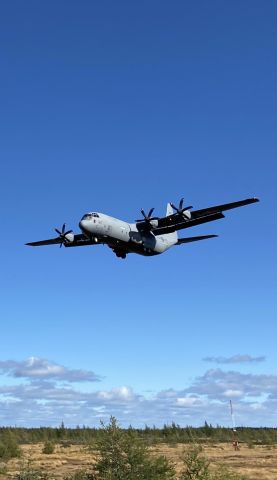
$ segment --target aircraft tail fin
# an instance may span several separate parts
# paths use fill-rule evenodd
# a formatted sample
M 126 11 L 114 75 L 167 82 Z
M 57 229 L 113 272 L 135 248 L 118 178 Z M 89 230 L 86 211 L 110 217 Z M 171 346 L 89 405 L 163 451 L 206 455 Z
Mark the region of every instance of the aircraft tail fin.
M 171 233 L 166 234 L 162 235 L 170 241 L 170 243 L 174 244 L 178 242 L 178 236 L 176 231 Z M 169 216 L 173 214 L 174 212 L 172 207 L 170 203 L 168 203 L 167 206 L 166 212 L 166 216 Z
M 172 207 L 170 203 L 167 204 L 166 216 L 169 216 L 173 214 L 174 212 Z

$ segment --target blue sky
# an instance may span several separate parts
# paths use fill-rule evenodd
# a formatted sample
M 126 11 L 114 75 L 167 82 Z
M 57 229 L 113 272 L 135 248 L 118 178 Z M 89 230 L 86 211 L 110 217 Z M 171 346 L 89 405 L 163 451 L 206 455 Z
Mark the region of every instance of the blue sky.
M 56 2 L 13 1 L 1 6 L 0 26 L 1 50 L 1 253 L 1 275 L 0 424 L 37 425 L 77 424 L 98 425 L 100 419 L 115 414 L 123 425 L 161 424 L 169 422 L 198 425 L 204 422 L 232 424 L 227 405 L 232 397 L 238 423 L 246 425 L 275 425 L 277 400 L 276 349 L 276 102 L 277 68 L 276 1 L 193 2 L 129 1 L 77 2 L 60 0 Z M 154 259 L 131 255 L 122 262 L 107 248 L 102 246 L 79 249 L 60 249 L 56 246 L 34 249 L 23 246 L 27 242 L 51 237 L 64 222 L 77 232 L 79 219 L 87 211 L 100 211 L 131 221 L 139 217 L 140 208 L 156 207 L 155 214 L 163 215 L 168 201 L 177 202 L 183 196 L 195 209 L 257 195 L 261 203 L 227 213 L 225 220 L 195 228 L 185 234 L 218 234 L 220 238 L 176 248 Z

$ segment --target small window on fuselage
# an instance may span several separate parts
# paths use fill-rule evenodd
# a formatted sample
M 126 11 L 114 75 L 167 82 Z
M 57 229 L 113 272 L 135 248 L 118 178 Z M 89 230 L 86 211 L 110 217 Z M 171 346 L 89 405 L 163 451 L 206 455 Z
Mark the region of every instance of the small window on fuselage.
M 96 213 L 89 213 L 85 214 L 82 218 L 82 220 L 90 220 L 94 217 L 100 218 L 98 217 L 100 216 Z
M 91 214 L 85 214 L 82 218 L 82 220 L 87 220 L 91 219 Z

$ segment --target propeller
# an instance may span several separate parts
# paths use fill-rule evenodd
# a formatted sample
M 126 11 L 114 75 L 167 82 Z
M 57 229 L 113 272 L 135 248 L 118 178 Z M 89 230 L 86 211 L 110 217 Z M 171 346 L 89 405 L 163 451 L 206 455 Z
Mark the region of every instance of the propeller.
M 181 198 L 180 203 L 179 201 L 179 206 L 177 207 L 172 203 L 170 203 L 171 207 L 176 211 L 176 213 L 189 219 L 191 215 L 189 211 L 187 215 L 186 212 L 187 211 L 194 207 L 190 206 L 183 207 L 184 198 Z
M 66 224 L 64 223 L 61 231 L 56 228 L 55 229 L 56 233 L 58 234 L 62 241 L 60 244 L 60 247 L 61 249 L 62 245 L 68 241 L 66 236 L 74 231 L 71 230 L 65 231 Z
M 157 220 L 160 218 L 158 217 L 153 217 L 151 216 L 154 210 L 154 207 L 149 210 L 148 214 L 145 213 L 144 209 L 141 209 L 141 212 L 144 218 L 145 219 L 140 219 L 135 221 L 137 222 L 141 222 L 146 221 L 144 222 L 150 223 L 152 219 L 153 220 Z

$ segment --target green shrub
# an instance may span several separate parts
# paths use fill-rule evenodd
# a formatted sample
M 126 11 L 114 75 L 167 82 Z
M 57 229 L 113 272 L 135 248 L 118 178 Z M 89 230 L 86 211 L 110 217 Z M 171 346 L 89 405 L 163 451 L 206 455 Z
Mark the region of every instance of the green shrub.
M 60 443 L 60 447 L 63 448 L 68 448 L 72 446 L 72 443 L 69 441 L 63 441 Z
M 94 480 L 95 478 L 95 476 L 91 473 L 88 472 L 84 470 L 79 470 L 77 471 L 71 475 L 64 477 L 64 480 Z
M 211 470 L 210 467 L 209 462 L 203 454 L 203 450 L 201 446 L 195 445 L 186 452 L 183 459 L 184 463 L 184 470 L 178 478 L 178 480 L 247 480 L 246 477 L 240 475 L 232 472 L 224 466 L 217 467 L 215 470 Z
M 49 478 L 47 473 L 39 469 L 34 467 L 31 462 L 27 462 L 26 464 L 22 464 L 21 468 L 18 474 L 16 474 L 15 479 L 16 480 L 48 480 L 48 477 Z
M 46 441 L 44 444 L 42 452 L 44 454 L 53 454 L 55 450 L 55 445 L 54 443 L 50 441 Z
M 20 457 L 21 455 L 21 450 L 17 443 L 15 438 L 13 434 L 9 431 L 6 431 L 4 435 L 2 436 L 0 444 L 0 459 L 6 461 L 12 458 Z
M 183 461 L 184 463 L 184 468 L 178 480 L 207 480 L 211 479 L 209 468 L 209 463 L 207 459 L 202 454 L 203 450 L 201 446 L 197 446 L 195 445 L 188 450 L 184 455 Z
M 156 458 L 151 457 L 148 447 L 143 442 L 136 431 L 131 428 L 126 431 L 122 431 L 119 427 L 115 418 L 111 417 L 110 422 L 106 427 L 102 422 L 102 428 L 96 445 L 99 455 L 93 470 L 95 480 L 167 480 L 175 478 L 175 472 L 172 466 L 165 457 L 161 456 Z
M 211 479 L 212 480 L 246 480 L 248 479 L 244 476 L 241 476 L 241 475 L 234 472 L 231 472 L 230 470 L 223 466 L 219 467 L 218 467 L 216 471 L 212 474 Z
M 7 466 L 6 464 L 1 462 L 0 465 L 0 475 L 6 475 L 7 473 Z

